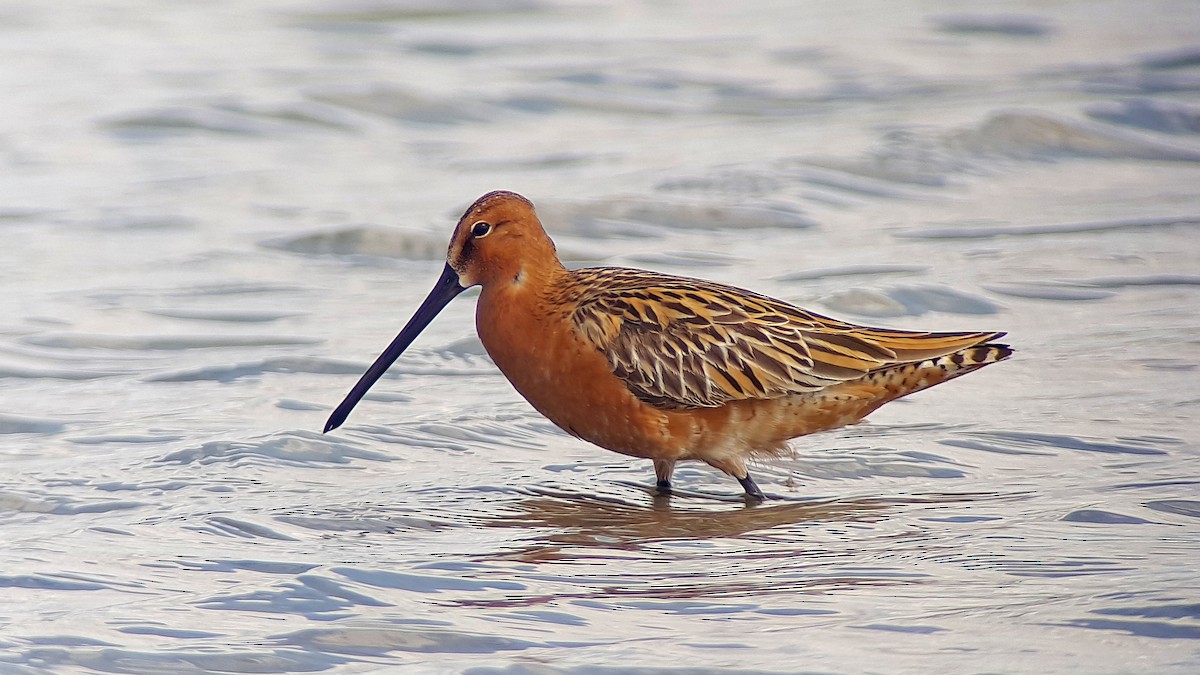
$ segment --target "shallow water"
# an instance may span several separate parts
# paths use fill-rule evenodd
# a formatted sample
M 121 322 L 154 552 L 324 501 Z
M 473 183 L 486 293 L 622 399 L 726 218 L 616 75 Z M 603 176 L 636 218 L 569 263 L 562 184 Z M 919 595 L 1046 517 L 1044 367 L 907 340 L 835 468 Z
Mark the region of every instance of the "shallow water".
M 723 10 L 629 2 L 219 2 L 196 4 L 116 0 L 104 3 L 10 3 L 0 10 L 0 237 L 0 672 L 468 672 L 472 674 L 774 672 L 1195 672 L 1200 669 L 1200 383 L 1200 15 L 1192 2 L 914 3 L 750 3 Z M 671 500 L 653 496 L 651 467 L 569 438 L 535 413 L 498 374 L 474 336 L 471 293 L 451 305 L 335 434 L 318 433 L 327 415 L 434 283 L 456 213 L 481 193 L 500 187 L 529 195 L 571 264 L 625 264 L 731 282 L 853 320 L 904 328 L 1009 330 L 1016 358 L 879 410 L 867 424 L 795 441 L 793 455 L 754 467 L 770 502 L 747 508 L 735 482 L 703 466 L 681 466 Z

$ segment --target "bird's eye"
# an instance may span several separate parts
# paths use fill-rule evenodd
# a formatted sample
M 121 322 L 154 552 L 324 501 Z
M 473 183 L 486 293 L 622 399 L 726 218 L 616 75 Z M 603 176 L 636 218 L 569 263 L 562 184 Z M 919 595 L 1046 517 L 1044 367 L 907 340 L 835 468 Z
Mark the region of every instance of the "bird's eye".
M 490 233 L 492 225 L 484 221 L 478 221 L 471 226 L 471 233 L 474 238 L 482 238 Z

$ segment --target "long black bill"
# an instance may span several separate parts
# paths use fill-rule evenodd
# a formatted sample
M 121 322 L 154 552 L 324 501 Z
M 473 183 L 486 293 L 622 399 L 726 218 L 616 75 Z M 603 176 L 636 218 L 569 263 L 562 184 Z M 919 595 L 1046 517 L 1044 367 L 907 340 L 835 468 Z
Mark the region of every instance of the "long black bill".
M 466 289 L 459 282 L 458 274 L 447 264 L 431 292 L 416 311 L 408 323 L 391 343 L 367 370 L 331 415 L 323 431 L 327 432 L 342 425 L 352 410 L 370 388 L 398 358 L 418 335 L 448 303 Z

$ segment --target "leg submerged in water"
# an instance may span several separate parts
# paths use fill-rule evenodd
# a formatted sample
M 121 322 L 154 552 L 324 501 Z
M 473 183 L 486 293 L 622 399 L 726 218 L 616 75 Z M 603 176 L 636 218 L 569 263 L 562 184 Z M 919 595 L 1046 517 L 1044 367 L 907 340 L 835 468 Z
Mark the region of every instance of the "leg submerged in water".
M 743 477 L 737 479 L 745 491 L 747 497 L 756 500 L 761 501 L 767 499 L 748 473 Z
M 674 461 L 666 460 L 655 460 L 654 464 L 657 481 L 656 486 L 659 492 L 665 494 L 669 494 L 671 490 L 671 484 L 670 480 L 673 472 L 674 465 Z

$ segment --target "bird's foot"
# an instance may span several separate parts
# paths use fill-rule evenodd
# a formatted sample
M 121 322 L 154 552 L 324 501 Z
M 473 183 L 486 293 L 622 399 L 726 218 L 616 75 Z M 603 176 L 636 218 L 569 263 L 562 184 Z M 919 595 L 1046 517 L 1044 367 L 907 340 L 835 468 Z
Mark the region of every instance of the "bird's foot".
M 657 492 L 662 495 L 671 495 L 671 484 L 669 480 L 661 480 L 661 479 L 657 481 L 656 486 Z

